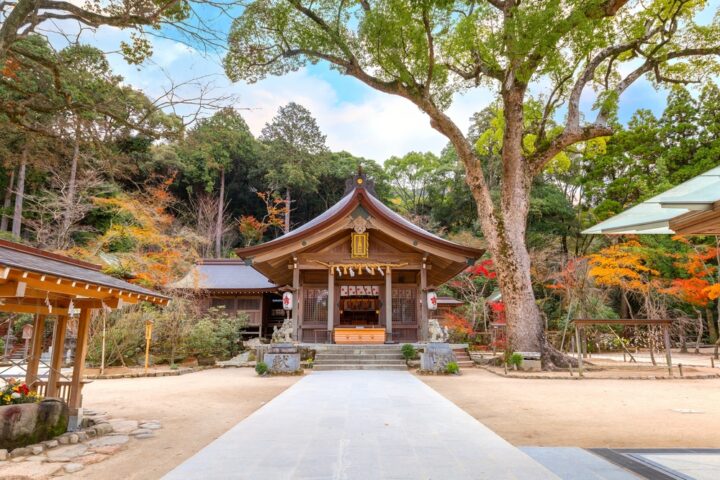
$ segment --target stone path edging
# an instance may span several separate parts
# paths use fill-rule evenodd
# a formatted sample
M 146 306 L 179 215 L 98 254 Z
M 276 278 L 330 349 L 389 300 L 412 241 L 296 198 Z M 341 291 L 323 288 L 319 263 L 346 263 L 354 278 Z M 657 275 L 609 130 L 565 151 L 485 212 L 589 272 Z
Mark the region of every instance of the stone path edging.
M 107 379 L 133 378 L 154 377 L 178 376 L 210 369 L 217 368 L 222 368 L 215 365 L 209 365 L 206 366 L 178 368 L 177 370 L 172 370 L 146 373 L 144 372 L 116 374 L 90 375 L 85 375 L 84 378 L 88 380 Z
M 509 370 L 507 375 L 502 372 L 489 368 L 484 365 L 476 364 L 477 367 L 502 378 L 530 379 L 531 380 L 704 380 L 720 378 L 720 374 L 688 375 L 681 377 L 677 375 L 670 377 L 666 375 L 634 376 L 604 377 L 588 377 L 590 376 L 579 377 L 577 369 L 574 369 L 571 377 L 568 371 L 568 376 L 550 376 L 519 374 Z

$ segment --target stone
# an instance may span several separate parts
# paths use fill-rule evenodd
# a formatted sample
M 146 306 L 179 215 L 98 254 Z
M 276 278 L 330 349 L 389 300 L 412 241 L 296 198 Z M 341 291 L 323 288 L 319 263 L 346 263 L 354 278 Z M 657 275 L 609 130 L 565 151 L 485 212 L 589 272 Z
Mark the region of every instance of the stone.
M 78 437 L 78 441 L 82 442 L 87 440 L 88 438 L 88 436 L 86 432 L 82 431 L 76 433 L 77 437 Z
M 155 430 L 162 428 L 160 424 L 156 423 L 143 423 L 145 424 L 141 424 L 138 426 L 142 429 L 146 429 Z
M 268 352 L 264 354 L 263 360 L 268 366 L 271 373 L 295 373 L 300 371 L 300 363 L 301 357 L 297 348 L 291 344 L 283 343 L 273 344 Z
M 114 454 L 123 449 L 127 446 L 123 444 L 114 445 L 104 446 L 93 448 L 93 452 L 103 454 L 110 455 Z
M 425 350 L 421 355 L 421 370 L 424 371 L 438 373 L 444 373 L 448 363 L 456 360 L 451 347 L 448 343 L 440 342 L 431 342 L 426 345 Z
M 0 478 L 7 479 L 38 480 L 47 479 L 62 469 L 62 464 L 43 462 L 20 462 L 10 464 L 0 470 Z
M 101 462 L 110 457 L 104 454 L 96 453 L 92 453 L 90 454 L 81 456 L 77 458 L 78 462 L 84 465 L 89 465 Z
M 49 449 L 56 448 L 58 445 L 58 440 L 52 439 L 54 440 L 49 440 L 42 442 L 42 446 L 43 444 L 45 448 Z
M 4 461 L 7 460 L 8 456 L 8 450 L 6 449 L 0 449 L 0 461 Z
M 50 460 L 55 461 L 64 461 L 59 459 L 70 459 L 86 454 L 88 450 L 88 446 L 84 444 L 75 444 L 73 445 L 62 446 L 47 452 L 47 456 Z
M 134 420 L 122 420 L 116 421 L 110 420 L 109 424 L 114 432 L 126 434 L 138 428 L 138 422 Z
M 126 435 L 113 435 L 99 438 L 89 441 L 86 445 L 91 448 L 103 447 L 108 446 L 119 445 L 123 445 L 128 442 L 130 437 Z
M 28 461 L 39 462 L 43 462 L 48 461 L 48 457 L 47 457 L 43 455 L 31 455 L 33 456 L 26 457 L 25 460 Z
M 38 403 L 34 403 L 0 406 L 0 445 L 7 448 L 24 447 L 29 437 L 36 441 L 42 441 L 51 439 L 67 430 L 69 415 L 67 404 L 59 399 L 47 398 Z
M 80 463 L 68 463 L 63 466 L 64 472 L 70 474 L 75 473 L 81 471 L 84 467 L 84 465 Z
M 113 426 L 109 423 L 100 423 L 96 425 L 95 424 L 94 428 L 97 433 L 97 435 L 106 435 L 111 433 L 115 431 Z
M 70 443 L 70 436 L 66 434 L 56 438 L 58 442 L 58 443 L 62 445 L 65 445 Z
M 130 432 L 131 437 L 132 436 L 136 436 L 137 435 L 144 434 L 153 433 L 152 430 L 145 428 L 140 428 Z
M 10 457 L 12 458 L 16 458 L 22 456 L 27 456 L 31 454 L 32 453 L 30 449 L 28 448 L 22 447 L 20 448 L 16 448 L 11 451 L 10 452 Z
M 136 435 L 135 438 L 140 439 L 146 439 L 155 437 L 154 433 L 150 432 L 151 433 L 144 433 Z
M 44 446 L 39 444 L 29 445 L 28 447 L 33 455 L 38 455 L 42 454 L 44 450 Z

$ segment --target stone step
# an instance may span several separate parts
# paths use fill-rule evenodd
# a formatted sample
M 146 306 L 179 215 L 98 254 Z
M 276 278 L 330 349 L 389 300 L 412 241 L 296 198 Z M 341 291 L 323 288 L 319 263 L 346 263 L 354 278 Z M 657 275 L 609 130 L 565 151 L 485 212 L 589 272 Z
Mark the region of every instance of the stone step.
M 404 365 L 372 364 L 343 364 L 321 365 L 313 365 L 313 370 L 318 371 L 345 370 L 389 370 L 406 371 L 407 367 Z
M 327 346 L 323 346 L 318 348 L 318 350 L 323 351 L 329 351 L 338 350 L 336 351 L 351 349 L 376 350 L 383 350 L 400 351 L 402 346 L 396 345 L 387 345 L 383 344 L 371 345 L 349 344 L 345 345 L 329 344 Z
M 400 359 L 396 360 L 382 359 L 369 359 L 361 361 L 345 359 L 316 359 L 313 363 L 315 365 L 329 365 L 342 364 L 371 365 L 378 364 L 401 365 L 406 365 L 405 361 Z
M 403 359 L 402 355 L 396 354 L 375 354 L 365 353 L 361 354 L 341 353 L 334 353 L 330 354 L 326 353 L 317 353 L 315 357 L 316 360 L 321 358 L 326 359 L 351 359 L 355 360 L 372 359 Z

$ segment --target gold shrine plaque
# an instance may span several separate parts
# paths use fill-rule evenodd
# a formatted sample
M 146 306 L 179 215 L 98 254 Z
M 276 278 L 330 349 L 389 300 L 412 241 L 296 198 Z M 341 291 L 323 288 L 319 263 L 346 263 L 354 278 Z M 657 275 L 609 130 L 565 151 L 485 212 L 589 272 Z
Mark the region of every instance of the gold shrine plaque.
M 368 231 L 363 233 L 351 233 L 351 258 L 368 258 L 369 254 L 369 235 Z

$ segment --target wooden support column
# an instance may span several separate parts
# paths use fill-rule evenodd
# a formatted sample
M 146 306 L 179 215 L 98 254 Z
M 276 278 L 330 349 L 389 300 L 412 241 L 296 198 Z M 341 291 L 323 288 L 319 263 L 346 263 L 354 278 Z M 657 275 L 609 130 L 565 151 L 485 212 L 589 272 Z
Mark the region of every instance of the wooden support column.
M 426 263 L 427 259 L 427 254 L 423 258 L 420 273 L 420 292 L 421 314 L 420 337 L 420 341 L 427 341 L 429 325 L 427 299 L 427 267 Z
M 327 324 L 328 336 L 327 343 L 332 343 L 332 334 L 334 326 L 335 298 L 334 270 L 331 265 L 328 271 L 328 280 L 327 315 Z
M 64 347 L 68 317 L 64 316 L 57 316 L 53 333 L 52 346 L 52 352 L 50 368 L 48 379 L 48 383 L 45 397 L 56 397 L 58 393 L 58 387 L 57 383 L 60 378 L 60 370 L 62 366 L 62 362 L 64 351 Z
M 31 390 L 36 391 L 37 389 L 39 362 L 42 354 L 44 332 L 45 328 L 45 315 L 38 315 L 35 316 L 33 327 L 33 335 L 31 341 L 31 349 L 28 361 L 28 365 L 26 375 L 25 382 Z
M 579 376 L 583 376 L 583 349 L 581 345 L 581 337 L 580 326 L 576 324 L 575 327 L 576 349 L 578 356 L 578 360 Z
M 665 325 L 662 326 L 664 344 L 666 352 L 666 361 L 670 376 L 672 376 L 672 369 L 671 346 L 670 341 L 669 328 Z
M 69 400 L 68 404 L 70 416 L 69 428 L 73 430 L 77 429 L 82 419 L 82 383 L 86 356 L 88 348 L 88 336 L 90 321 L 92 310 L 88 308 L 83 308 L 80 313 L 78 325 L 75 354 Z
M 300 295 L 300 271 L 297 257 L 293 257 L 293 301 L 292 316 L 295 330 L 294 334 L 296 341 L 300 342 L 301 340 L 300 336 L 301 332 L 299 315 Z
M 392 341 L 392 295 L 392 271 L 390 267 L 387 267 L 385 274 L 385 317 L 386 337 L 388 341 Z

